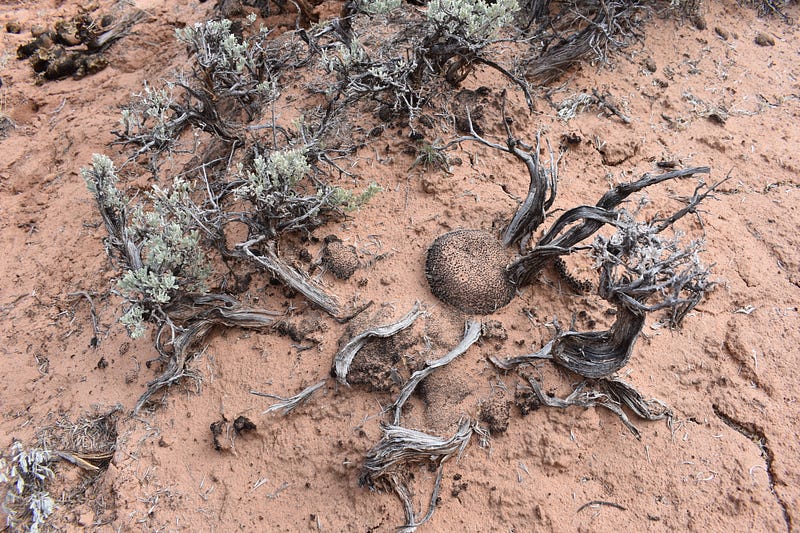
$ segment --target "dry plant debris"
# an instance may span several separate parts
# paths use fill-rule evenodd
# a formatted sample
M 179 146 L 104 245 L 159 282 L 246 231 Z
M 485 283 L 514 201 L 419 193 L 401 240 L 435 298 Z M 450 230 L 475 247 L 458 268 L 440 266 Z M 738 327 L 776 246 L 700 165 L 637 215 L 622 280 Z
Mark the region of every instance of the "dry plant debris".
M 381 338 L 391 337 L 400 331 L 409 327 L 424 313 L 418 301 L 411 310 L 403 317 L 395 323 L 374 327 L 360 333 L 355 336 L 344 345 L 335 356 L 332 372 L 338 381 L 343 384 L 347 385 L 347 375 L 351 364 L 357 353 L 365 344 L 368 339 L 376 337 Z
M 527 84 L 487 56 L 500 30 L 511 22 L 509 6 L 470 0 L 471 11 L 457 11 L 451 1 L 431 3 L 421 26 L 396 33 L 370 55 L 365 48 L 368 17 L 353 11 L 330 24 L 329 31 L 300 34 L 304 42 L 271 38 L 267 29 L 237 36 L 229 20 L 212 21 L 179 31 L 178 38 L 189 46 L 196 64 L 191 77 L 182 77 L 163 88 L 148 87 L 124 113 L 118 141 L 133 148 L 130 162 L 141 160 L 158 177 L 164 156 L 177 150 L 185 131 L 194 130 L 195 141 L 207 144 L 204 159 L 190 172 L 174 178 L 170 188 L 153 187 L 152 192 L 134 199 L 121 191 L 119 171 L 109 158 L 99 155 L 83 173 L 108 230 L 108 253 L 123 270 L 118 289 L 128 305 L 123 320 L 134 336 L 143 335 L 147 321 L 156 324 L 156 344 L 164 370 L 141 397 L 134 411 L 142 409 L 156 392 L 186 377 L 201 379 L 187 367 L 192 348 L 205 340 L 215 326 L 270 329 L 279 313 L 247 306 L 223 291 L 209 292 L 208 285 L 226 277 L 215 265 L 223 261 L 231 273 L 248 267 L 272 276 L 336 320 L 346 321 L 362 309 L 346 309 L 337 298 L 279 255 L 282 240 L 310 235 L 315 229 L 368 201 L 380 189 L 373 184 L 360 196 L 327 184 L 321 165 L 342 172 L 333 161 L 342 153 L 328 149 L 330 126 L 346 120 L 346 113 L 367 96 L 408 118 L 413 135 L 423 111 L 445 87 L 435 79 L 456 87 L 479 62 L 495 69 L 519 85 L 531 105 Z M 528 170 L 529 191 L 499 237 L 479 230 L 457 230 L 437 238 L 427 251 L 426 276 L 433 295 L 469 314 L 490 314 L 505 306 L 548 265 L 557 265 L 561 257 L 589 249 L 600 275 L 597 294 L 617 308 L 616 320 L 608 331 L 561 331 L 536 354 L 494 363 L 505 371 L 538 359 L 548 359 L 601 385 L 602 391 L 584 393 L 585 381 L 565 401 L 545 396 L 534 379 L 529 382 L 540 404 L 550 406 L 603 406 L 615 412 L 634 433 L 638 432 L 621 407 L 652 421 L 670 412 L 656 400 L 646 402 L 636 390 L 612 377 L 629 361 L 647 312 L 668 309 L 672 326 L 677 326 L 711 286 L 698 259 L 699 243 L 682 244 L 659 236 L 714 191 L 701 185 L 685 207 L 669 217 L 640 222 L 618 205 L 630 195 L 661 182 L 709 172 L 705 167 L 678 170 L 616 186 L 594 204 L 566 210 L 533 245 L 529 244 L 556 201 L 559 161 L 547 142 L 543 163 L 541 133 L 532 146 L 514 136 L 503 92 L 500 109 L 507 140 L 500 144 L 478 133 L 467 107 L 464 135 L 438 148 L 431 160 L 453 147 L 473 142 L 512 156 Z M 392 488 L 403 501 L 409 531 L 431 517 L 442 472 L 442 463 L 465 447 L 476 425 L 465 421 L 452 439 L 443 440 L 400 426 L 403 407 L 419 384 L 435 370 L 451 363 L 481 337 L 481 322 L 468 319 L 463 340 L 446 355 L 413 372 L 388 410 L 394 414 L 381 442 L 368 456 L 362 481 L 374 488 Z M 296 54 L 305 45 L 309 56 L 318 54 L 333 80 L 326 90 L 333 95 L 322 116 L 293 126 L 279 124 L 272 104 L 280 95 L 281 70 L 306 64 L 308 59 L 287 61 L 286 49 Z M 428 513 L 420 520 L 412 510 L 399 465 L 424 459 L 433 461 L 440 469 Z M 345 344 L 334 358 L 333 374 L 344 385 L 351 362 L 368 338 L 393 336 L 424 315 L 420 303 L 395 323 L 368 328 Z M 628 9 L 614 3 L 611 10 L 599 10 L 594 22 L 580 31 L 582 36 L 552 48 L 561 65 L 584 56 L 583 46 L 602 54 L 604 47 L 593 32 Z M 323 380 L 288 398 L 253 392 L 280 400 L 266 410 L 288 414 L 326 384 Z M 596 90 L 590 103 L 604 106 L 626 123 L 630 120 Z M 598 236 L 590 247 L 582 243 L 607 224 L 618 230 L 611 238 Z M 330 237 L 322 259 L 331 262 L 331 247 L 342 243 Z M 244 227 L 247 235 L 231 242 L 232 226 Z M 225 430 L 211 424 L 216 447 Z M 336 276 L 346 279 L 353 273 L 348 266 Z M 408 52 L 402 61 L 395 54 L 402 48 Z M 552 76 L 543 70 L 534 77 Z
M 460 228 L 437 237 L 428 249 L 425 273 L 432 295 L 467 315 L 489 315 L 509 304 L 520 290 L 535 284 L 543 270 L 551 266 L 585 293 L 592 292 L 614 308 L 614 321 L 608 329 L 584 331 L 558 330 L 535 354 L 490 359 L 501 372 L 517 372 L 531 387 L 516 390 L 519 408 L 597 406 L 612 410 L 638 438 L 638 431 L 627 414 L 653 421 L 672 415 L 665 402 L 646 398 L 616 374 L 628 364 L 648 313 L 666 312 L 668 325 L 677 328 L 714 285 L 699 257 L 702 241 L 683 242 L 673 226 L 711 196 L 719 185 L 700 184 L 683 209 L 642 221 L 621 205 L 629 196 L 661 183 L 711 172 L 704 166 L 653 174 L 613 187 L 593 205 L 576 205 L 555 216 L 560 160 L 540 131 L 532 144 L 514 135 L 503 92 L 499 109 L 505 141 L 491 140 L 490 125 L 474 123 L 475 106 L 466 106 L 463 116 L 444 115 L 445 128 L 431 117 L 479 65 L 494 70 L 518 88 L 529 109 L 533 107 L 530 83 L 552 81 L 576 61 L 592 57 L 604 60 L 609 49 L 635 36 L 644 4 L 620 2 L 485 2 L 481 0 L 434 0 L 426 9 L 400 13 L 394 2 L 346 3 L 338 19 L 278 36 L 254 27 L 255 14 L 240 23 L 223 18 L 179 29 L 178 38 L 191 52 L 190 70 L 157 87 L 148 84 L 124 110 L 115 141 L 127 151 L 128 159 L 120 165 L 100 154 L 82 171 L 108 234 L 106 249 L 120 275 L 115 291 L 124 303 L 123 322 L 133 337 L 142 336 L 152 324 L 162 374 L 148 383 L 133 412 L 138 413 L 162 390 L 187 378 L 202 379 L 188 364 L 215 328 L 274 329 L 283 313 L 246 304 L 230 288 L 253 276 L 271 277 L 337 322 L 347 322 L 368 306 L 347 303 L 284 254 L 288 244 L 313 240 L 315 230 L 350 216 L 381 191 L 378 184 L 368 184 L 359 194 L 332 184 L 332 175 L 349 176 L 347 158 L 370 143 L 366 135 L 348 137 L 354 117 L 368 109 L 387 122 L 400 116 L 418 142 L 453 125 L 465 134 L 448 142 L 421 142 L 412 168 L 449 170 L 448 150 L 476 144 L 509 156 L 523 165 L 530 179 L 527 193 L 500 232 Z M 379 442 L 366 454 L 360 482 L 372 489 L 394 491 L 402 502 L 406 520 L 402 530 L 412 531 L 430 519 L 436 507 L 445 463 L 461 455 L 475 432 L 485 442 L 489 433 L 474 420 L 462 419 L 452 437 L 443 438 L 401 425 L 404 407 L 422 381 L 466 353 L 481 337 L 482 323 L 467 317 L 463 339 L 446 354 L 412 373 L 395 399 L 381 414 L 390 413 Z M 371 326 L 345 343 L 333 359 L 333 376 L 346 386 L 350 364 L 369 338 L 389 338 L 429 315 L 419 301 L 405 316 L 390 324 Z M 324 103 L 289 121 L 275 112 L 286 70 L 305 69 L 315 78 L 310 91 L 325 95 Z M 541 383 L 521 370 L 546 359 L 582 377 L 572 393 L 562 400 L 543 392 Z M 35 453 L 29 461 L 18 447 L 13 458 L 20 465 L 45 464 L 57 457 L 91 470 L 110 458 L 108 450 L 95 454 L 71 450 Z M 360 265 L 356 249 L 330 238 L 321 259 L 339 280 L 348 280 Z M 436 467 L 436 478 L 426 513 L 413 510 L 410 468 L 420 465 Z M 561 103 L 567 120 L 582 106 L 598 106 L 628 125 L 632 120 L 604 93 L 594 91 Z M 253 391 L 257 395 L 279 400 L 264 411 L 287 415 L 327 384 L 323 379 L 289 398 Z M 600 278 L 595 286 L 572 279 L 561 258 L 586 255 Z M 249 419 L 238 417 L 232 427 L 224 416 L 210 427 L 217 450 L 225 447 L 219 437 L 257 429 Z M 481 411 L 493 434 L 505 432 L 510 401 Z M 499 46 L 530 46 L 518 64 L 504 64 L 497 58 Z M 148 171 L 156 183 L 144 193 L 124 183 Z M 43 498 L 29 505 L 34 524 L 43 523 L 50 507 Z M 166 162 L 185 150 L 195 155 L 178 173 Z M 107 31 L 93 36 L 100 49 L 114 41 Z M 33 485 L 48 478 L 46 465 L 29 480 Z M 312 20 L 313 9 L 302 2 L 297 9 Z M 597 500 L 590 505 L 622 506 Z M 597 233 L 607 226 L 616 233 Z
M 81 13 L 73 18 L 56 22 L 52 29 L 38 31 L 34 39 L 17 47 L 17 59 L 29 59 L 33 70 L 40 76 L 40 80 L 57 80 L 65 77 L 72 76 L 77 79 L 104 69 L 108 64 L 104 52 L 117 41 L 125 37 L 137 23 L 147 17 L 146 12 L 138 9 L 133 9 L 95 17 L 86 12 Z

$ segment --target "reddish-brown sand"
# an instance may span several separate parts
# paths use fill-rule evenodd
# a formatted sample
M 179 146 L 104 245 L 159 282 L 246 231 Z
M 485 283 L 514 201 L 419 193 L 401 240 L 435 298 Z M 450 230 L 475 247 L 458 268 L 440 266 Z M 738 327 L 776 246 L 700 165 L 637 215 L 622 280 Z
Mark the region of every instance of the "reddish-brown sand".
M 711 166 L 710 182 L 731 176 L 698 217 L 688 217 L 682 227 L 692 238 L 703 236 L 717 286 L 675 332 L 659 325 L 657 315 L 650 317 L 624 374 L 643 394 L 663 400 L 675 411 L 672 423 L 635 421 L 642 433 L 639 441 L 607 410 L 542 408 L 524 416 L 512 405 L 508 430 L 493 436 L 485 448 L 473 441 L 458 461 L 446 463 L 439 504 L 425 531 L 676 531 L 787 531 L 800 525 L 800 449 L 797 374 L 800 363 L 800 127 L 800 31 L 778 19 L 761 19 L 752 8 L 722 0 L 706 2 L 701 10 L 709 26 L 702 31 L 674 17 L 646 22 L 643 41 L 614 54 L 610 65 L 581 65 L 551 86 L 554 101 L 594 88 L 609 91 L 631 125 L 591 109 L 564 123 L 541 97 L 532 115 L 519 102 L 513 106 L 515 133 L 530 141 L 538 128 L 556 145 L 565 133 L 581 137 L 562 157 L 557 209 L 596 201 L 612 184 L 637 178 L 667 159 L 681 166 Z M 301 352 L 287 336 L 231 329 L 217 333 L 192 364 L 203 386 L 188 382 L 157 395 L 158 406 L 130 417 L 133 406 L 159 368 L 144 365 L 156 356 L 151 336 L 132 341 L 119 323 L 119 298 L 107 295 L 117 275 L 103 250 L 104 227 L 79 172 L 97 152 L 121 159 L 119 147 L 109 147 L 121 108 L 147 79 L 155 83 L 186 63 L 186 49 L 174 40 L 174 29 L 207 18 L 213 6 L 186 0 L 137 2 L 150 16 L 108 51 L 109 67 L 90 77 L 38 84 L 28 62 L 15 60 L 16 47 L 30 39 L 30 27 L 77 14 L 76 3 L 13 1 L 0 3 L 0 22 L 19 21 L 22 33 L 0 32 L 0 113 L 12 121 L 0 142 L 0 449 L 7 450 L 15 439 L 34 446 L 42 428 L 119 408 L 115 457 L 106 471 L 86 488 L 76 466 L 58 463 L 54 497 L 63 499 L 50 522 L 63 530 L 174 531 L 390 531 L 404 522 L 401 504 L 393 494 L 371 492 L 357 483 L 364 455 L 380 438 L 380 411 L 398 391 L 376 392 L 363 386 L 341 387 L 330 378 L 323 391 L 288 417 L 261 414 L 272 400 L 250 394 L 251 389 L 287 397 L 326 377 L 345 327 L 260 279 L 241 297 L 281 312 L 294 305 L 294 320 L 307 319 L 318 346 Z M 455 228 L 491 229 L 508 220 L 529 182 L 519 162 L 478 144 L 464 143 L 452 175 L 415 166 L 396 136 L 387 134 L 357 158 L 355 187 L 378 181 L 384 192 L 348 220 L 316 231 L 319 238 L 332 233 L 356 247 L 365 266 L 346 282 L 325 273 L 321 280 L 344 301 L 377 302 L 351 329 L 398 318 L 420 300 L 429 313 L 413 332 L 431 341 L 407 346 L 407 358 L 434 359 L 458 344 L 465 318 L 430 295 L 424 274 L 425 248 L 440 234 Z M 602 301 L 573 294 L 548 273 L 488 319 L 500 321 L 507 337 L 486 338 L 426 381 L 422 396 L 412 397 L 403 423 L 440 436 L 452 435 L 461 416 L 476 416 L 480 402 L 510 403 L 520 378 L 498 374 L 486 357 L 531 353 L 552 337 L 551 319 L 607 322 Z M 649 190 L 651 206 L 675 210 L 693 191 L 697 180 L 682 180 Z M 213 448 L 210 423 L 248 416 L 259 428 Z M 576 378 L 547 364 L 538 371 L 547 391 L 565 394 Z M 417 510 L 424 506 L 436 472 L 417 468 L 414 487 Z M 477 71 L 463 86 L 515 89 L 493 72 Z M 101 336 L 95 349 L 88 301 L 71 293 L 93 293 Z M 754 40 L 761 31 L 773 37 L 774 46 L 759 46 Z M 721 107 L 728 112 L 723 124 L 706 115 Z M 487 135 L 503 140 L 499 125 L 488 124 Z M 589 268 L 574 263 L 579 275 L 589 276 Z M 618 505 L 582 506 L 597 500 Z

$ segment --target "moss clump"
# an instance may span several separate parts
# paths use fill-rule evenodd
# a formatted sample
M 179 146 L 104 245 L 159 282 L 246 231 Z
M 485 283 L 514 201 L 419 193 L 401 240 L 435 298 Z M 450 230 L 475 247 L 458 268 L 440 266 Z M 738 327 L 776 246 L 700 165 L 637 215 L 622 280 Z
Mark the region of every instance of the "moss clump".
M 509 256 L 501 244 L 492 234 L 479 230 L 457 230 L 438 237 L 429 248 L 426 263 L 426 276 L 433 294 L 441 300 L 467 313 L 484 315 L 492 313 L 508 304 L 515 294 L 515 287 L 507 277 L 505 268 L 509 261 Z

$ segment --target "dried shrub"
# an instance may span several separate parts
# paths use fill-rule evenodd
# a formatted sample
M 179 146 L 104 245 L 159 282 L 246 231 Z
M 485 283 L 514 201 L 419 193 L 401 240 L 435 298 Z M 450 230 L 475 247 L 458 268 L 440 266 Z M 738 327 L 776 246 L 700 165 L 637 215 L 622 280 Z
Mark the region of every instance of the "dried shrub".
M 144 334 L 147 322 L 156 326 L 156 344 L 165 373 L 151 382 L 135 409 L 140 409 L 157 390 L 184 377 L 196 377 L 186 367 L 192 345 L 205 337 L 215 325 L 271 328 L 275 312 L 246 307 L 225 293 L 226 276 L 236 276 L 236 267 L 264 272 L 277 279 L 331 315 L 340 319 L 353 312 L 343 307 L 336 298 L 279 255 L 279 243 L 284 236 L 296 233 L 306 236 L 317 227 L 359 208 L 381 189 L 374 183 L 358 194 L 329 184 L 317 164 L 329 159 L 324 143 L 326 123 L 295 122 L 295 129 L 277 125 L 273 113 L 266 111 L 273 122 L 253 128 L 247 124 L 265 114 L 265 106 L 279 93 L 278 72 L 303 61 L 292 38 L 277 44 L 263 29 L 247 36 L 236 36 L 229 20 L 205 22 L 179 31 L 178 38 L 190 47 L 192 71 L 158 89 L 148 86 L 123 112 L 117 141 L 133 150 L 129 163 L 142 157 L 155 176 L 161 179 L 160 164 L 165 154 L 175 154 L 189 129 L 201 162 L 191 171 L 168 177 L 169 187 L 154 185 L 148 193 L 127 196 L 117 169 L 108 157 L 99 155 L 82 172 L 108 230 L 107 250 L 121 270 L 117 288 L 124 301 L 123 323 L 134 338 Z M 232 225 L 246 228 L 245 239 L 230 242 Z

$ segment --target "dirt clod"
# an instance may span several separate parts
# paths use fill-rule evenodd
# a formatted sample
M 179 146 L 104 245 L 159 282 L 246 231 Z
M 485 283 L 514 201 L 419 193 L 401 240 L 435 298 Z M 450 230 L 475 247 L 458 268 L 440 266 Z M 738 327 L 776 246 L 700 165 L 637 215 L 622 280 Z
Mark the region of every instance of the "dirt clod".
M 708 27 L 705 18 L 701 14 L 697 13 L 692 16 L 691 19 L 692 24 L 696 29 L 700 30 L 704 30 Z
M 352 362 L 347 376 L 348 382 L 353 385 L 365 385 L 369 391 L 388 392 L 401 383 L 401 378 L 397 368 L 401 358 L 399 354 L 393 337 L 375 338 L 369 339 L 361 350 L 357 353 Z
M 237 434 L 241 434 L 257 430 L 257 425 L 248 418 L 240 415 L 234 421 L 234 429 Z
M 510 402 L 506 400 L 498 398 L 493 398 L 483 402 L 479 405 L 479 417 L 480 421 L 486 424 L 491 434 L 496 435 L 506 432 L 509 426 L 510 414 Z
M 514 404 L 518 407 L 522 416 L 525 416 L 532 412 L 537 410 L 541 407 L 541 403 L 532 389 L 525 387 L 527 388 L 518 388 L 515 392 Z
M 227 430 L 228 423 L 227 419 L 223 416 L 222 419 L 213 422 L 210 426 L 213 442 L 213 446 L 216 451 L 222 451 L 228 448 L 227 443 L 223 441 Z
M 332 235 L 325 238 L 325 245 L 322 250 L 321 257 L 322 264 L 338 279 L 346 280 L 350 278 L 361 265 L 359 260 L 357 251 L 355 247 L 351 245 L 343 243 L 338 237 Z
M 755 38 L 755 43 L 760 46 L 766 47 L 775 45 L 775 41 L 772 36 L 764 32 L 759 32 Z

